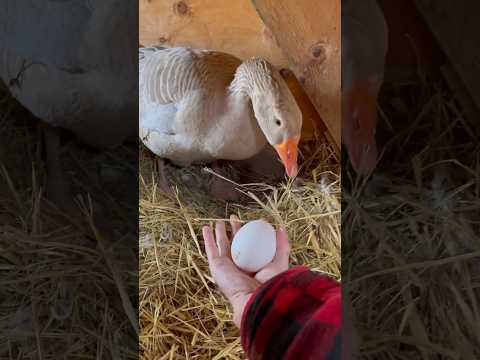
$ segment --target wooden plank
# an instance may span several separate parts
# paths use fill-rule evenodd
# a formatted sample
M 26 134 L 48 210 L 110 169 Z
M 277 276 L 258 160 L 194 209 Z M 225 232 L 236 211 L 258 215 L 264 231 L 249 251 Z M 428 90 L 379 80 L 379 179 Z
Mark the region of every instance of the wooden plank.
M 251 0 L 264 23 L 270 30 L 287 59 L 291 68 L 304 87 L 316 109 L 328 127 L 331 138 L 336 147 L 340 150 L 341 133 L 341 0 Z
M 232 54 L 242 59 L 253 57 L 263 57 L 277 67 L 285 67 L 289 64 L 283 53 L 257 14 L 250 0 L 237 0 L 233 1 L 217 0 L 139 0 L 139 43 L 144 45 L 189 46 L 197 48 L 217 50 Z
M 463 23 L 466 9 L 463 3 L 460 1 L 427 0 L 416 0 L 416 5 L 427 22 L 444 49 L 448 53 L 454 52 L 458 51 L 459 42 L 462 32 L 462 26 L 458 26 Z
M 386 62 L 384 83 L 409 83 L 418 81 L 419 70 L 428 76 L 433 78 L 437 78 L 441 77 L 440 70 L 440 66 L 444 64 L 446 59 L 434 36 L 415 5 L 413 0 L 405 0 L 394 2 L 390 0 L 377 0 L 384 14 L 388 27 L 388 50 L 386 58 Z
M 303 121 L 301 138 L 304 142 L 315 138 L 315 133 L 322 136 L 327 137 L 328 130 L 325 123 L 320 117 L 313 104 L 300 83 L 291 70 L 283 69 L 281 73 L 302 112 Z
M 480 41 L 478 41 L 478 21 L 477 16 L 480 11 L 480 2 L 476 1 L 467 2 L 446 0 L 415 0 L 416 5 L 431 28 L 441 46 L 464 84 L 477 107 L 480 108 Z

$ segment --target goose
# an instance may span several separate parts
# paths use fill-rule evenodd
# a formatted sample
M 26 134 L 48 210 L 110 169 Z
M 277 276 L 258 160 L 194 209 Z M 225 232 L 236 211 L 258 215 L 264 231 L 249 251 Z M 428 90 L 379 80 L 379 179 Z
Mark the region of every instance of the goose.
M 383 81 L 385 61 L 388 45 L 388 30 L 383 13 L 376 0 L 366 0 L 362 1 L 350 0 L 344 0 L 342 5 L 342 141 L 345 145 L 353 168 L 359 175 L 369 175 L 375 167 L 377 162 L 377 147 L 375 137 L 377 121 L 377 98 Z
M 119 0 L 105 0 L 99 1 L 83 0 L 61 1 L 39 0 L 3 0 L 0 15 L 0 77 L 13 97 L 44 124 L 47 172 L 47 193 L 54 202 L 65 202 L 68 192 L 60 166 L 59 129 L 66 129 L 75 135 L 82 143 L 98 149 L 106 149 L 114 147 L 129 139 L 138 139 L 137 65 L 136 48 L 138 41 L 132 29 L 137 27 L 136 7 L 135 2 Z
M 260 58 L 254 58 L 243 61 L 231 55 L 216 51 L 195 49 L 183 47 L 149 47 L 139 49 L 139 136 L 144 145 L 162 159 L 167 159 L 179 166 L 210 163 L 219 160 L 243 160 L 251 158 L 260 153 L 268 144 L 273 147 L 283 163 L 286 174 L 291 178 L 298 174 L 297 156 L 302 124 L 302 113 L 288 87 L 278 71 L 267 60 Z

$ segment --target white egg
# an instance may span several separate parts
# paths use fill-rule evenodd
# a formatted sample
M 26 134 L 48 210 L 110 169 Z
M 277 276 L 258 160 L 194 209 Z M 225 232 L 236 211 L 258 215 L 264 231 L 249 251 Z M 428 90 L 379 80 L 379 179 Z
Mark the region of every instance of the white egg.
M 273 260 L 276 250 L 276 234 L 273 226 L 263 220 L 256 220 L 247 223 L 241 227 L 234 237 L 231 247 L 231 253 L 234 263 L 241 269 L 248 272 L 257 272 Z

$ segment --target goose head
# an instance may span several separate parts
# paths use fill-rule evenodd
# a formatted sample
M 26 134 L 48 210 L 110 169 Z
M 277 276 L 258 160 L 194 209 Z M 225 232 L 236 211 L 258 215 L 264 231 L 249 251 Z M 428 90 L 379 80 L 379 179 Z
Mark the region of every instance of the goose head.
M 377 96 L 380 85 L 376 82 L 372 83 L 366 82 L 355 82 L 352 87 L 345 91 L 343 95 L 342 106 L 342 139 L 349 155 L 352 166 L 357 173 L 365 176 L 370 174 L 376 166 L 378 154 L 375 136 L 377 124 Z
M 376 0 L 365 0 L 360 2 L 353 0 L 345 0 L 342 4 L 342 123 L 342 141 L 345 145 L 353 168 L 360 175 L 369 175 L 375 168 L 377 161 L 377 149 L 375 137 L 377 122 L 377 98 L 383 80 L 386 55 L 388 48 L 388 28 L 383 13 Z
M 268 143 L 274 147 L 284 165 L 286 173 L 289 177 L 295 177 L 298 172 L 298 144 L 300 139 L 302 124 L 302 113 L 286 83 L 278 71 L 273 66 L 263 59 L 253 59 L 247 62 L 249 73 L 249 94 L 252 104 L 254 114 L 259 126 L 266 138 Z

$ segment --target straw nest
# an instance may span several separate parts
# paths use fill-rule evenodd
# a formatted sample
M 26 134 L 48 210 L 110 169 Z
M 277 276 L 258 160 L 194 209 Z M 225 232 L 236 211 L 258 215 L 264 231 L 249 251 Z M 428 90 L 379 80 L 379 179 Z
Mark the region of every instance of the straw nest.
M 44 168 L 40 135 L 36 127 L 37 122 L 32 116 L 5 93 L 0 93 L 0 260 L 0 359 L 22 358 L 43 359 L 82 358 L 123 359 L 136 357 L 137 337 L 129 317 L 135 320 L 136 298 L 138 284 L 136 242 L 137 211 L 136 190 L 138 185 L 136 173 L 137 151 L 127 147 L 108 152 L 97 152 L 85 149 L 81 145 L 70 142 L 63 148 L 61 160 L 74 191 L 83 194 L 83 205 L 79 210 L 79 218 L 83 218 L 83 223 L 74 222 L 47 204 L 43 199 Z M 94 211 L 100 207 L 110 209 L 107 219 L 117 240 L 113 245 L 99 246 L 100 237 L 88 237 L 84 235 L 92 232 L 88 224 L 90 207 L 86 193 L 90 193 Z M 126 196 L 133 188 L 135 202 Z M 126 183 L 130 191 L 121 188 L 117 183 Z
M 362 349 L 364 359 L 480 359 L 480 353 L 480 165 L 480 144 L 474 130 L 466 121 L 455 98 L 442 85 L 422 82 L 384 89 L 381 103 L 384 138 L 388 138 L 379 167 L 372 178 L 362 181 L 353 177 L 347 166 L 343 174 L 342 201 L 342 250 L 343 284 L 348 284 L 352 293 L 358 326 L 364 341 Z
M 292 245 L 291 264 L 305 264 L 316 270 L 325 272 L 340 279 L 340 183 L 338 163 L 328 146 L 319 141 L 303 147 L 303 179 L 294 183 L 269 184 L 259 183 L 237 187 L 245 196 L 245 200 L 237 203 L 214 202 L 202 190 L 201 185 L 194 189 L 185 185 L 185 180 L 193 178 L 200 182 L 210 182 L 211 173 L 200 167 L 178 168 L 168 167 L 170 180 L 177 188 L 176 196 L 166 197 L 158 188 L 154 160 L 142 152 L 140 163 L 140 298 L 139 302 L 141 335 L 140 344 L 142 359 L 243 359 L 238 330 L 233 323 L 231 309 L 214 284 L 209 272 L 201 234 L 201 226 L 212 223 L 217 219 L 228 219 L 229 214 L 236 213 L 242 221 L 263 218 L 275 225 L 285 225 Z M 230 171 L 229 178 L 234 178 Z

